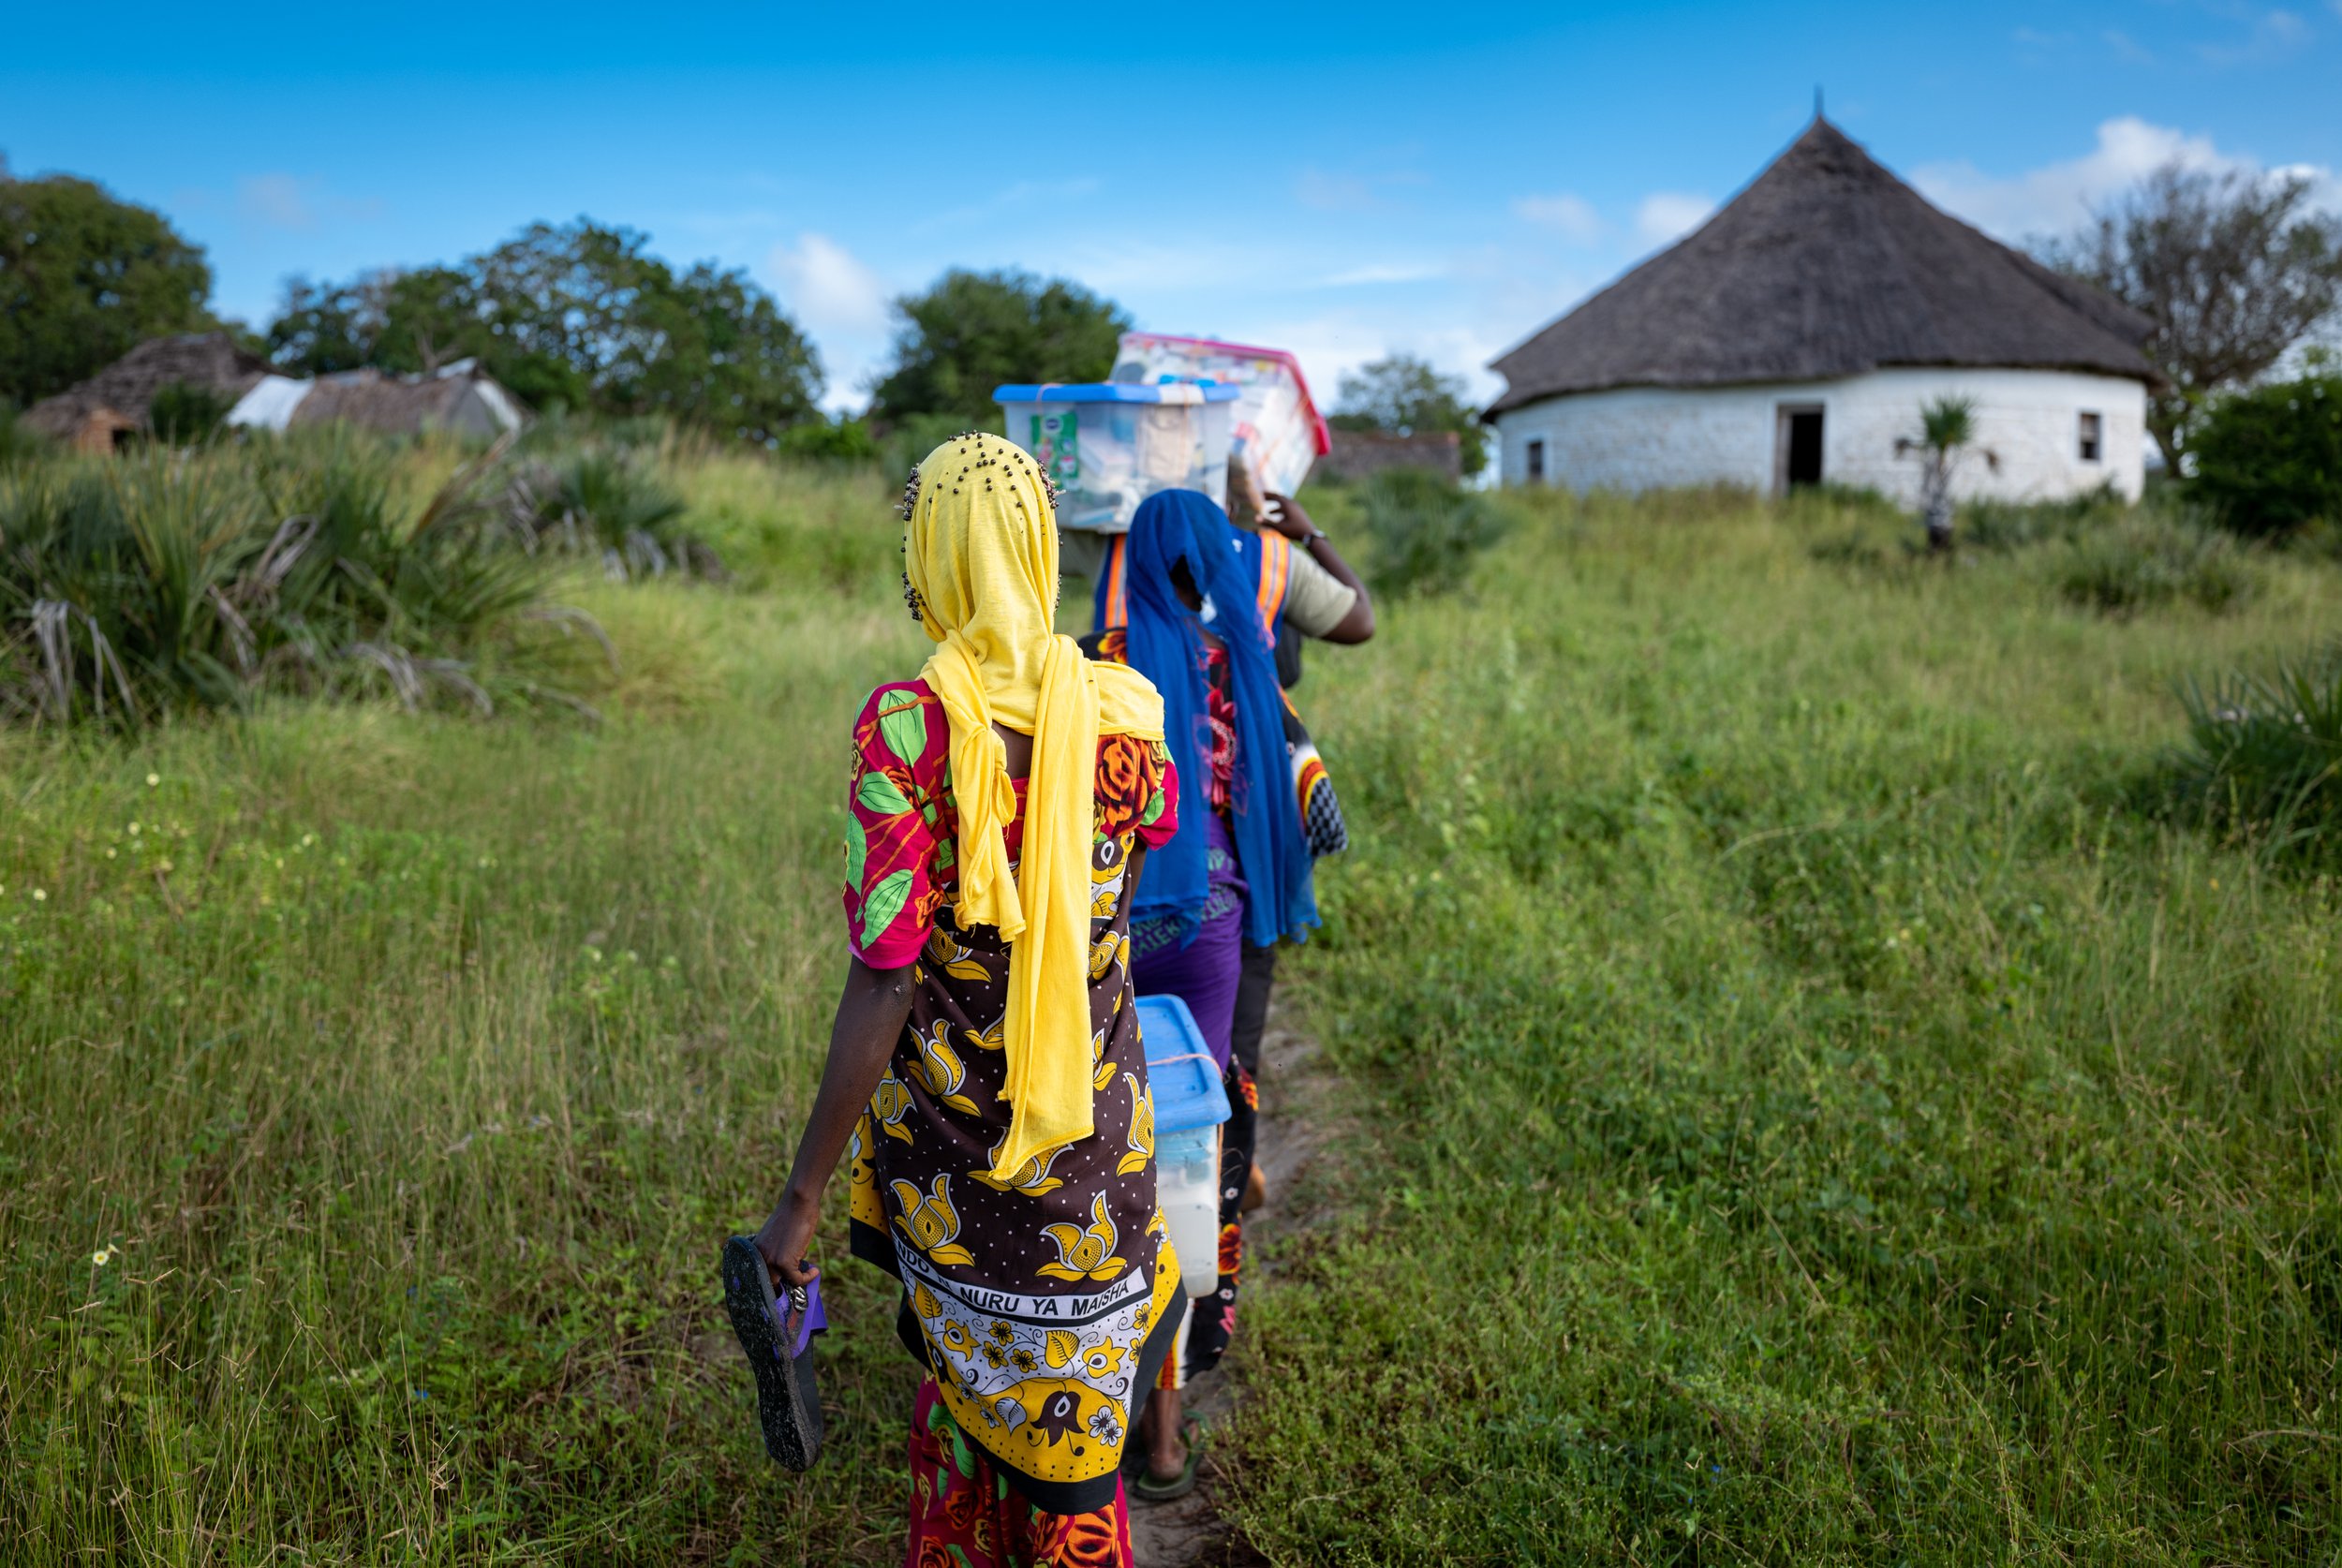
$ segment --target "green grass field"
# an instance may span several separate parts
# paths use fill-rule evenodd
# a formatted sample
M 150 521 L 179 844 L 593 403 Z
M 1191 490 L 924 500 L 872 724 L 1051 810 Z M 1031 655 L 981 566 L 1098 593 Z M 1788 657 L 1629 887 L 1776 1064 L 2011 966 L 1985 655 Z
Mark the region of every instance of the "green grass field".
M 1358 848 L 1321 874 L 1327 929 L 1287 966 L 1289 999 L 1337 1069 L 1337 1134 L 1312 1182 L 1323 1228 L 1272 1238 L 1282 1283 L 1250 1295 L 1233 1371 L 1250 1390 L 1232 1446 L 1236 1522 L 1277 1562 L 2334 1562 L 2342 1557 L 2342 1189 L 2336 1186 L 2342 898 L 2333 880 L 2141 810 L 2181 719 L 2173 682 L 2305 649 L 2342 625 L 2342 570 L 2275 559 L 2249 601 L 2219 616 L 2181 599 L 2118 621 L 2072 609 L 2034 551 L 1923 573 L 1816 560 L 1845 518 L 1711 496 L 1519 503 L 1515 534 L 1457 597 L 1387 607 L 1373 646 L 1314 654 L 1299 699 L 1336 772 Z M 716 1246 L 768 1205 L 811 1089 L 841 963 L 835 887 L 848 717 L 871 683 L 912 671 L 926 643 L 899 607 L 890 480 L 795 475 L 732 460 L 684 474 L 698 526 L 739 571 L 734 587 L 568 583 L 621 649 L 602 726 L 289 705 L 122 741 L 0 733 L 0 1556 L 10 1563 L 898 1561 L 910 1368 L 874 1272 L 846 1260 L 834 1205 L 829 1453 L 801 1482 L 763 1461 L 716 1297 Z

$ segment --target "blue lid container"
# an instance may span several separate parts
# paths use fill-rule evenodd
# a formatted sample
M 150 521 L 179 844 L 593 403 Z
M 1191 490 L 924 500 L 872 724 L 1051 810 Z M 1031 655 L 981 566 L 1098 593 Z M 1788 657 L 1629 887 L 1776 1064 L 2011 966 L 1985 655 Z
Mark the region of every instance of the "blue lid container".
M 1073 383 L 1005 384 L 995 388 L 994 401 L 1001 405 L 1051 403 L 1109 403 L 1163 405 L 1219 404 L 1237 401 L 1242 390 L 1232 384 L 1223 386 L 1208 380 L 1186 381 L 1167 380 L 1155 383 Z
M 1224 506 L 1227 464 L 1241 389 L 1194 379 L 1149 383 L 1007 384 L 995 389 L 1005 436 L 1030 454 L 1058 487 L 1055 518 L 1061 528 L 1112 533 L 1125 531 L 1145 497 L 1165 489 L 1195 489 Z
M 1168 1132 L 1218 1125 L 1229 1118 L 1231 1111 L 1220 1072 L 1184 999 L 1173 995 L 1138 996 L 1135 1002 L 1151 1087 L 1157 1130 Z

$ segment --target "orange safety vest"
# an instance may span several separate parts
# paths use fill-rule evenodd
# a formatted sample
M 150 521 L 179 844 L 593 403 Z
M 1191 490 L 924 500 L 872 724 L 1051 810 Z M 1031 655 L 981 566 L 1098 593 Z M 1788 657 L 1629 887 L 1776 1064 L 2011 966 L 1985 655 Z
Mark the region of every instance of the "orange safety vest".
M 1292 541 L 1282 534 L 1263 529 L 1257 536 L 1262 547 L 1260 570 L 1256 587 L 1256 599 L 1263 626 L 1272 628 L 1282 608 L 1290 579 Z M 1125 534 L 1112 537 L 1103 570 L 1105 582 L 1104 629 L 1127 626 L 1127 585 L 1125 578 Z

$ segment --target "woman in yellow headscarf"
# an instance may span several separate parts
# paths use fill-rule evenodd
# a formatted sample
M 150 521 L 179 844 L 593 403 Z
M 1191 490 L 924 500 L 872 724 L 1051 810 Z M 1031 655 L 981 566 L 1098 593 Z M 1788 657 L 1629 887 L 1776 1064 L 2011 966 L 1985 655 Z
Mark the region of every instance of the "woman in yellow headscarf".
M 1162 702 L 1142 675 L 1088 660 L 1071 639 L 1054 634 L 1059 545 L 1047 481 L 1030 457 L 1001 437 L 973 434 L 941 445 L 916 470 L 905 505 L 906 597 L 936 646 L 918 679 L 879 687 L 855 723 L 845 898 L 850 969 L 822 1085 L 784 1195 L 755 1241 L 776 1281 L 803 1286 L 821 1192 L 842 1155 L 851 1162 L 852 1250 L 902 1282 L 898 1333 L 929 1372 L 913 1413 L 912 1561 L 1087 1562 L 1128 1561 L 1127 1510 L 1118 1468 L 1133 1413 L 1177 1335 L 1185 1297 L 1156 1206 L 1152 1104 L 1129 980 L 1129 909 L 1146 851 L 1176 832 L 1177 785 L 1162 738 Z

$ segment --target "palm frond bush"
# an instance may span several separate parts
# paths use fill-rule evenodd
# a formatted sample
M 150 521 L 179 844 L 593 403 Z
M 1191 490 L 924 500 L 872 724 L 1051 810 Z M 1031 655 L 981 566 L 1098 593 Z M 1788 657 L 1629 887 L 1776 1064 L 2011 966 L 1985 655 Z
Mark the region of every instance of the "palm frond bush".
M 2280 662 L 2266 675 L 2236 671 L 2206 685 L 2190 680 L 2180 692 L 2189 723 L 2189 740 L 2177 760 L 2178 777 L 2202 815 L 2216 825 L 2256 838 L 2275 851 L 2330 861 L 2342 850 L 2342 643 L 2300 659 Z
M 524 468 L 511 484 L 512 514 L 531 546 L 598 559 L 610 578 L 624 581 L 676 573 L 721 579 L 726 571 L 715 550 L 682 526 L 686 498 L 663 482 L 644 456 L 614 445 L 597 444 Z
M 511 547 L 495 510 L 480 499 L 480 465 L 460 470 L 418 505 L 408 502 L 386 449 L 357 437 L 330 434 L 180 456 L 158 451 L 111 459 L 39 461 L 0 475 L 0 717 L 136 725 L 175 711 L 238 708 L 264 690 L 342 696 L 386 689 L 410 709 L 442 699 L 489 712 L 498 694 L 569 699 L 538 684 L 518 646 L 529 623 L 552 618 L 550 564 Z

